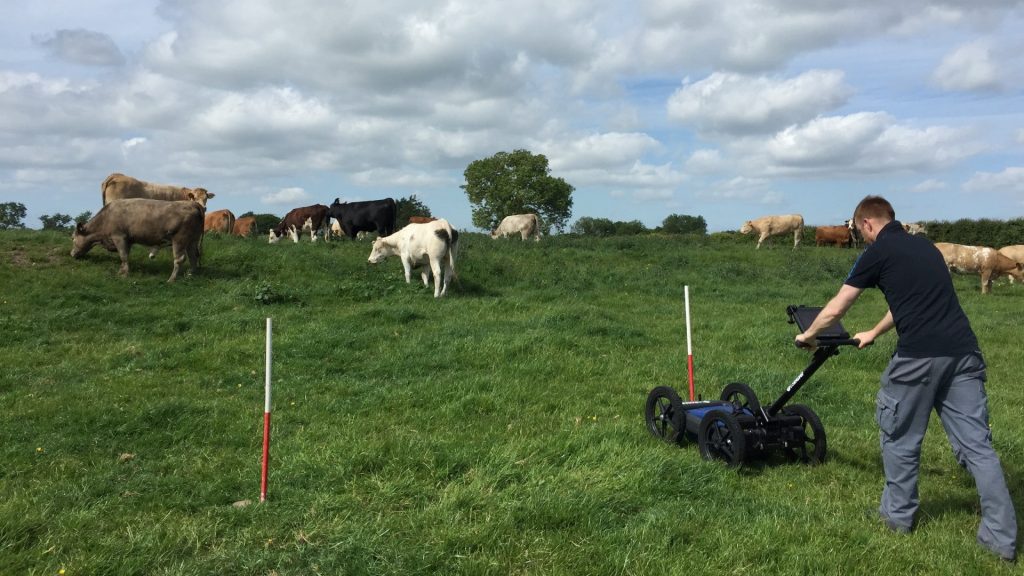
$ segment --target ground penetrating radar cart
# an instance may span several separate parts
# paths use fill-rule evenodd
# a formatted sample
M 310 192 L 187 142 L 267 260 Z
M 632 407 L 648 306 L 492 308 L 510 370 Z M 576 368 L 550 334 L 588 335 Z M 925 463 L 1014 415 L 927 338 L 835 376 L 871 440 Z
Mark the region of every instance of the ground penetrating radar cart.
M 860 344 L 839 323 L 818 336 L 818 345 L 809 364 L 773 403 L 763 408 L 753 390 L 746 384 L 737 382 L 726 385 L 717 400 L 701 400 L 684 402 L 673 388 L 666 386 L 655 387 L 648 395 L 645 408 L 646 423 L 649 433 L 666 442 L 683 444 L 696 438 L 702 458 L 709 460 L 722 459 L 731 467 L 738 467 L 751 456 L 781 450 L 793 459 L 812 464 L 824 462 L 827 450 L 825 431 L 817 414 L 804 404 L 786 404 L 827 360 L 838 353 L 840 346 Z M 786 308 L 790 323 L 795 323 L 802 334 L 811 324 L 822 308 L 791 305 Z

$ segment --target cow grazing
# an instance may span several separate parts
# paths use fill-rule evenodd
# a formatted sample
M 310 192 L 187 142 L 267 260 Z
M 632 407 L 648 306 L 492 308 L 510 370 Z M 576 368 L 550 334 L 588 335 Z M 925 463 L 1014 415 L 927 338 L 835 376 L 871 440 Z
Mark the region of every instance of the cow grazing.
M 229 210 L 223 209 L 207 213 L 204 220 L 204 232 L 223 234 L 229 234 L 233 231 L 236 220 L 234 214 Z
M 438 219 L 430 216 L 410 216 L 408 220 L 408 224 L 419 224 L 431 222 Z
M 818 226 L 815 230 L 815 242 L 817 246 L 830 245 L 835 245 L 841 247 L 848 247 L 852 245 L 853 239 L 851 231 L 847 225 L 841 226 Z
M 924 224 L 920 223 L 906 223 L 902 225 L 904 226 L 905 231 L 913 235 L 927 235 L 927 230 Z
M 997 251 L 1001 254 L 1021 264 L 1024 264 L 1024 245 L 1014 245 L 1001 248 Z M 1009 277 L 1011 284 L 1014 282 L 1014 277 L 1010 274 Z
M 103 206 L 114 200 L 132 198 L 143 198 L 168 201 L 175 201 L 192 200 L 206 207 L 208 199 L 212 199 L 215 195 L 202 188 L 193 189 L 176 186 L 150 183 L 119 173 L 113 173 L 108 176 L 101 185 Z
M 232 230 L 232 234 L 242 237 L 247 237 L 257 233 L 256 220 L 254 217 L 247 217 L 249 216 L 236 219 Z
M 1009 275 L 1024 283 L 1024 265 L 1001 253 L 992 248 L 976 246 L 970 246 L 948 243 L 935 243 L 936 247 L 941 253 L 950 271 L 964 273 L 981 274 L 981 291 L 984 295 L 990 291 L 993 279 L 1002 275 Z
M 329 235 L 327 231 L 328 223 L 328 207 L 320 204 L 297 208 L 288 212 L 275 228 L 269 230 L 269 243 L 277 243 L 286 233 L 291 236 L 294 242 L 298 243 L 298 232 L 306 226 L 307 219 L 310 223 L 309 227 L 311 238 L 314 242 L 317 232 L 323 232 L 326 241 Z
M 109 250 L 116 249 L 121 259 L 120 275 L 126 276 L 129 270 L 128 261 L 130 250 L 134 244 L 156 247 L 171 245 L 173 253 L 173 270 L 167 282 L 175 281 L 181 263 L 188 257 L 190 267 L 189 274 L 198 269 L 198 261 L 204 225 L 204 211 L 200 205 L 192 201 L 178 201 L 174 202 L 146 199 L 126 199 L 113 201 L 101 209 L 98 214 L 86 223 L 77 225 L 72 237 L 73 245 L 70 256 L 81 259 L 97 242 Z
M 411 283 L 411 270 L 421 267 L 421 276 L 424 286 L 428 286 L 431 275 L 434 280 L 434 298 L 444 296 L 454 272 L 458 246 L 458 233 L 444 218 L 427 223 L 410 224 L 392 235 L 379 237 L 374 241 L 368 262 L 374 264 L 381 262 L 389 256 L 398 255 L 402 261 L 406 282 Z
M 785 215 L 766 216 L 745 222 L 740 229 L 740 233 L 747 234 L 756 231 L 759 235 L 756 249 L 760 248 L 763 242 L 771 236 L 779 235 L 793 232 L 794 238 L 794 250 L 799 245 L 803 231 L 804 221 L 801 215 L 797 214 Z
M 539 241 L 540 236 L 538 215 L 532 213 L 511 215 L 504 217 L 497 228 L 491 231 L 490 235 L 492 239 L 509 236 L 515 234 L 519 234 L 524 241 L 533 235 L 535 241 Z
M 379 238 L 393 234 L 396 228 L 397 204 L 392 198 L 377 200 L 341 203 L 337 197 L 331 205 L 328 213 L 329 217 L 339 221 L 344 234 L 354 240 L 360 232 L 377 232 Z

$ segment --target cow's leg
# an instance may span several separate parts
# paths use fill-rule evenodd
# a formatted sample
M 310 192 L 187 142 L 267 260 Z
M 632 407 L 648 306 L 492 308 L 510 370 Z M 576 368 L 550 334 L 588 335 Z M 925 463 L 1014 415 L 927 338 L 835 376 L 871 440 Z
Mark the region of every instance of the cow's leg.
M 199 265 L 199 258 L 200 258 L 198 242 L 191 242 L 186 247 L 186 254 L 189 260 L 189 275 L 190 275 L 198 271 Z
M 127 276 L 129 272 L 129 256 L 131 247 L 131 243 L 123 236 L 116 236 L 111 238 L 112 243 L 115 245 L 121 260 L 121 265 L 118 273 L 122 276 Z
M 442 280 L 441 269 L 441 265 L 440 261 L 434 258 L 430 258 L 429 266 L 433 274 L 434 286 L 434 298 L 444 295 L 444 290 L 441 289 Z
M 405 280 L 407 284 L 411 283 L 411 271 L 412 267 L 409 258 L 405 257 L 401 258 L 403 264 Z
M 756 249 L 759 249 L 764 241 L 770 236 L 767 232 L 764 232 L 760 234 L 756 247 Z
M 795 249 L 799 246 L 802 233 L 802 229 L 798 229 L 794 231 L 794 243 L 793 248 Z
M 176 242 L 171 245 L 172 247 L 173 265 L 172 272 L 167 282 L 170 283 L 174 282 L 179 271 L 180 265 L 184 260 L 186 256 L 185 254 L 186 250 Z
M 982 294 L 986 294 L 990 292 L 991 287 L 992 283 L 991 272 L 990 270 L 983 270 L 981 273 L 981 290 Z

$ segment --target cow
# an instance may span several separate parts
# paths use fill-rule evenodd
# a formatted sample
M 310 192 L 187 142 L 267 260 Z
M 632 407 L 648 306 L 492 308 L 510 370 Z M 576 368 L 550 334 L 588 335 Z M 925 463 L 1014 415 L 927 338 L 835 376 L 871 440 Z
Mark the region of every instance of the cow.
M 326 240 L 329 235 L 327 231 L 328 221 L 328 207 L 321 204 L 317 204 L 309 206 L 296 208 L 288 212 L 275 228 L 269 230 L 269 243 L 277 243 L 287 232 L 296 244 L 298 240 L 298 231 L 303 229 L 306 225 L 307 219 L 310 223 L 310 229 L 311 241 L 315 241 L 316 233 L 322 231 Z
M 167 282 L 175 282 L 180 264 L 188 257 L 190 268 L 188 275 L 198 270 L 200 246 L 204 231 L 204 210 L 198 203 L 191 201 L 168 201 L 134 198 L 112 201 L 105 206 L 90 220 L 84 224 L 78 223 L 73 233 L 71 256 L 76 259 L 82 258 L 97 242 L 109 250 L 117 250 L 121 260 L 120 275 L 127 276 L 129 270 L 128 261 L 130 250 L 134 244 L 156 247 L 171 245 L 173 254 L 173 270 Z
M 849 229 L 851 237 L 851 243 L 854 248 L 860 247 L 863 242 L 863 237 L 862 237 L 859 229 L 855 226 L 855 222 L 852 218 L 845 221 L 845 226 Z
M 941 242 L 934 245 L 940 251 L 950 271 L 954 272 L 980 274 L 981 278 L 981 291 L 984 295 L 990 291 L 993 279 L 1002 275 L 1009 275 L 1024 283 L 1024 265 L 1001 253 L 992 248 L 977 246 L 970 246 Z
M 410 216 L 408 220 L 408 224 L 418 224 L 427 223 L 438 219 L 430 216 Z
M 1011 245 L 999 249 L 998 252 L 1003 255 L 1006 256 L 1019 263 L 1024 264 L 1024 245 Z M 1014 277 L 1009 274 L 1010 284 L 1014 283 Z
M 766 216 L 745 222 L 739 230 L 741 234 L 748 234 L 756 231 L 759 235 L 756 249 L 760 248 L 763 242 L 771 236 L 779 235 L 793 232 L 794 236 L 793 249 L 797 248 L 800 242 L 803 231 L 804 221 L 802 216 L 798 214 Z
M 904 223 L 903 226 L 905 231 L 913 235 L 927 235 L 927 230 L 924 224 L 920 223 Z
M 328 213 L 329 217 L 339 221 L 344 234 L 351 239 L 356 239 L 359 232 L 377 232 L 378 237 L 388 236 L 394 233 L 396 228 L 397 204 L 391 197 L 379 200 L 351 202 L 341 203 L 337 197 L 330 206 Z
M 852 245 L 853 238 L 850 229 L 846 224 L 841 226 L 818 226 L 815 230 L 815 240 L 816 246 L 830 245 L 833 244 L 840 247 L 848 247 Z
M 445 295 L 449 283 L 455 273 L 454 269 L 457 254 L 459 233 L 445 220 L 441 219 L 427 223 L 411 224 L 388 236 L 380 236 L 375 239 L 367 262 L 376 264 L 393 255 L 399 256 L 403 265 L 406 283 L 411 283 L 411 270 L 421 267 L 421 276 L 424 286 L 429 286 L 429 279 L 433 277 L 435 299 Z
M 202 188 L 193 189 L 176 186 L 150 183 L 119 173 L 112 173 L 101 184 L 102 201 L 104 206 L 114 200 L 132 198 L 144 198 L 168 201 L 175 201 L 192 200 L 199 203 L 205 208 L 208 200 L 214 198 L 215 195 Z
M 518 233 L 525 242 L 532 235 L 535 241 L 540 241 L 540 236 L 538 216 L 532 213 L 505 216 L 500 223 L 497 228 L 490 232 L 491 239 L 495 239 L 500 237 L 504 237 Z
M 233 231 L 236 220 L 234 214 L 229 210 L 224 209 L 206 213 L 204 221 L 204 232 L 208 232 L 222 234 L 229 234 Z
M 247 237 L 257 233 L 256 219 L 253 217 L 246 216 L 236 219 L 231 234 L 242 237 Z

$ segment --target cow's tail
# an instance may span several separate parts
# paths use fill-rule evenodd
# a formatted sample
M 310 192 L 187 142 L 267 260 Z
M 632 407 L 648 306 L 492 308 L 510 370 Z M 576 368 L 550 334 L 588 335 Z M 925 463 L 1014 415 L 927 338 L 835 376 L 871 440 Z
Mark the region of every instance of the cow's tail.
M 102 205 L 106 205 L 108 203 L 107 198 L 107 190 L 109 183 L 117 177 L 122 176 L 120 173 L 112 173 L 105 179 L 101 185 L 101 189 Z

